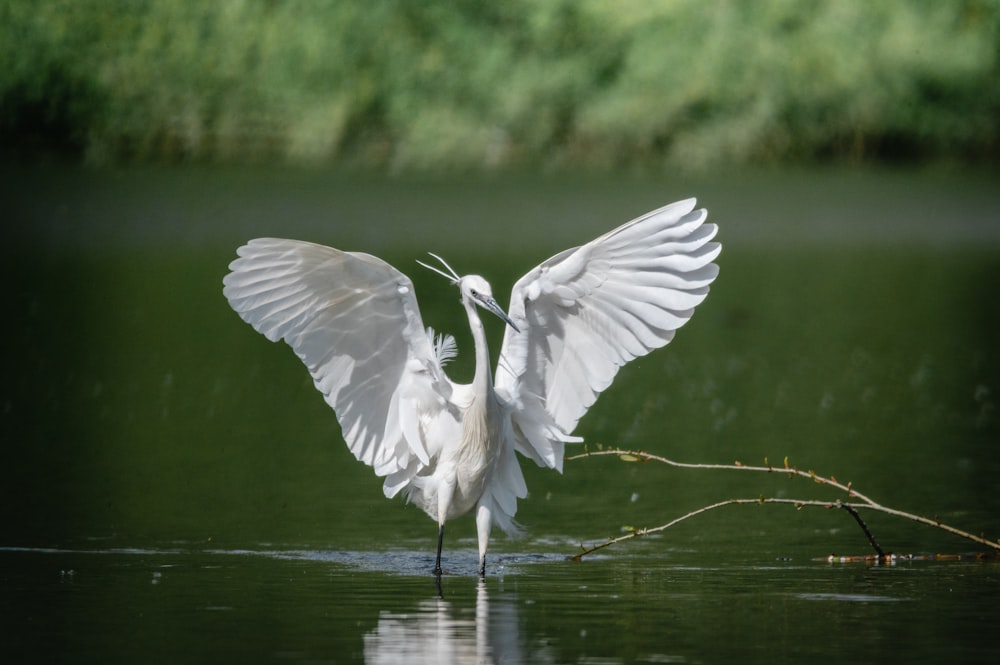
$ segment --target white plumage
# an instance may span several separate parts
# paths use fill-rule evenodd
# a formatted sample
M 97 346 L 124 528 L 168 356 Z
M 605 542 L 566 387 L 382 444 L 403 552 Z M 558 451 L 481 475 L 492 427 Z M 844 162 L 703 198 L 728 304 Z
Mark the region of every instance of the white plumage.
M 383 478 L 387 498 L 402 491 L 440 525 L 435 572 L 439 574 L 444 522 L 476 508 L 481 574 L 485 574 L 485 557 L 492 523 L 514 533 L 517 500 L 528 495 L 515 450 L 543 466 L 562 470 L 565 443 L 579 440 L 571 434 L 577 423 L 626 362 L 667 344 L 705 298 L 719 270 L 713 262 L 722 247 L 712 240 L 717 230 L 691 198 L 652 211 L 580 247 L 561 252 L 530 271 L 513 286 L 508 317 L 494 300 L 490 286 L 481 276 L 439 272 L 459 285 L 475 343 L 476 365 L 472 384 L 452 383 L 441 367 L 455 353 L 454 340 L 424 327 L 410 278 L 376 257 L 294 240 L 258 238 L 239 248 L 224 281 L 224 293 L 235 312 L 271 341 L 285 340 L 306 365 L 318 389 L 335 412 L 350 451 Z M 478 305 L 508 322 L 494 383 Z

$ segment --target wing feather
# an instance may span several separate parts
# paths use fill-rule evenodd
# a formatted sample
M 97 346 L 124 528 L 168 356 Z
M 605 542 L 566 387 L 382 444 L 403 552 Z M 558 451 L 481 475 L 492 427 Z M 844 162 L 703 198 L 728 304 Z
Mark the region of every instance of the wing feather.
M 224 294 L 240 316 L 271 341 L 284 340 L 307 366 L 317 388 L 337 414 L 345 441 L 356 458 L 372 467 L 379 476 L 388 476 L 384 489 L 389 497 L 403 488 L 409 478 L 430 461 L 418 418 L 446 417 L 451 385 L 441 369 L 440 360 L 422 324 L 411 281 L 393 267 L 371 255 L 348 252 L 301 241 L 267 238 L 258 238 L 241 247 L 224 280 Z
M 607 388 L 622 365 L 668 343 L 707 295 L 719 268 L 712 262 L 722 249 L 718 242 L 712 242 L 718 228 L 706 223 L 707 211 L 695 208 L 694 198 L 660 208 L 627 223 L 582 246 L 559 253 L 520 278 L 513 290 L 508 314 L 522 332 L 506 331 L 496 378 L 498 392 L 521 407 L 512 411 L 517 450 L 543 465 L 561 469 L 564 443 L 576 439 L 569 435 L 600 392 Z

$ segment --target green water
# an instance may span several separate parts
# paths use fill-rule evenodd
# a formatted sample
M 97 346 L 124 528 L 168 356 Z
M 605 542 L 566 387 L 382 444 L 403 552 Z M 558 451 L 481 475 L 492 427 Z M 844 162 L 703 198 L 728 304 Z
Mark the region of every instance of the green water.
M 790 462 L 847 481 L 881 502 L 1000 538 L 998 390 L 1000 215 L 992 174 L 845 172 L 739 174 L 701 182 L 511 177 L 457 181 L 385 180 L 316 173 L 191 171 L 91 172 L 39 169 L 6 174 L 3 186 L 7 205 L 5 371 L 0 407 L 4 461 L 0 469 L 0 608 L 3 660 L 143 661 L 422 662 L 478 662 L 781 662 L 898 659 L 914 662 L 983 662 L 1000 654 L 991 619 L 1000 587 L 997 564 L 967 560 L 872 567 L 817 562 L 828 553 L 866 554 L 865 537 L 843 512 L 764 506 L 726 508 L 572 564 L 565 557 L 630 527 L 656 526 L 699 506 L 732 497 L 831 498 L 814 483 L 747 474 L 679 470 L 602 458 L 568 462 L 564 476 L 523 464 L 531 495 L 517 513 L 528 534 L 516 542 L 494 535 L 486 584 L 475 579 L 475 524 L 467 517 L 449 525 L 441 599 L 431 577 L 435 524 L 417 509 L 382 497 L 380 483 L 340 442 L 336 421 L 287 346 L 270 344 L 238 319 L 221 296 L 221 280 L 238 244 L 257 235 L 290 236 L 378 254 L 412 275 L 427 324 L 456 334 L 462 356 L 453 375 L 468 378 L 470 342 L 454 288 L 414 264 L 428 249 L 442 254 L 461 272 L 481 272 L 500 296 L 533 264 L 663 203 L 696 193 L 720 227 L 721 274 L 704 306 L 668 347 L 626 367 L 577 428 L 590 447 L 619 444 L 693 462 Z M 864 515 L 885 550 L 973 554 L 975 545 L 895 517 Z M 495 350 L 502 330 L 488 329 Z

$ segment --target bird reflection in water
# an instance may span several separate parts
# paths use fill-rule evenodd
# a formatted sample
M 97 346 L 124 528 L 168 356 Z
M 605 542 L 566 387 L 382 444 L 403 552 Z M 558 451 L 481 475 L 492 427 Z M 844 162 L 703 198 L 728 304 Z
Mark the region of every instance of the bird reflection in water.
M 385 611 L 380 613 L 376 628 L 363 636 L 365 663 L 407 664 L 486 663 L 521 663 L 527 660 L 527 647 L 520 633 L 516 597 L 511 594 L 501 594 L 491 602 L 484 579 L 477 585 L 474 615 L 469 607 L 450 602 L 440 595 L 420 602 L 411 612 Z M 530 655 L 533 662 L 546 662 L 544 655 L 535 652 Z

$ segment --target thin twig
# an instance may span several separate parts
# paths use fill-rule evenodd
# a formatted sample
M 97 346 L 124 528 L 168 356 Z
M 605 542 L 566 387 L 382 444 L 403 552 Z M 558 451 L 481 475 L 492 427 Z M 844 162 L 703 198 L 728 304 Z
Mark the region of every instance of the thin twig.
M 884 558 L 886 554 L 877 542 L 867 525 L 854 507 L 847 504 L 840 504 L 840 507 L 847 511 L 856 521 L 863 531 L 878 556 Z
M 647 535 L 668 529 L 688 519 L 715 509 L 731 505 L 763 504 L 768 503 L 790 504 L 798 508 L 809 506 L 814 506 L 826 508 L 833 508 L 843 506 L 841 502 L 835 501 L 803 500 L 776 498 L 761 497 L 757 498 L 743 498 L 729 499 L 705 506 L 685 514 L 665 524 L 651 528 L 635 529 L 624 535 L 611 539 L 589 548 L 582 547 L 582 551 L 570 558 L 576 562 L 594 552 L 614 544 L 637 537 Z
M 771 503 L 782 504 L 791 504 L 798 508 L 809 506 L 844 509 L 853 516 L 864 531 L 869 541 L 880 557 L 886 556 L 857 512 L 858 509 L 868 509 L 896 516 L 937 528 L 996 550 L 1000 550 L 1000 541 L 993 541 L 931 519 L 882 505 L 854 489 L 850 483 L 844 484 L 832 477 L 823 477 L 811 470 L 802 471 L 790 465 L 786 457 L 782 466 L 776 467 L 765 462 L 765 466 L 744 465 L 738 462 L 734 464 L 707 464 L 679 462 L 646 452 L 620 449 L 606 449 L 595 451 L 589 451 L 565 458 L 571 460 L 613 455 L 630 462 L 657 461 L 677 468 L 782 473 L 797 477 L 808 478 L 819 484 L 827 485 L 844 492 L 855 501 L 847 502 L 839 500 L 832 501 L 785 499 L 762 497 L 751 499 L 740 498 L 727 500 L 699 508 L 658 527 L 638 529 L 581 551 L 571 558 L 578 561 L 587 555 L 614 544 L 640 536 L 662 531 L 696 515 L 728 505 L 759 504 Z
M 845 492 L 850 497 L 858 499 L 871 505 L 877 505 L 874 501 L 853 489 L 850 482 L 845 485 L 838 481 L 832 476 L 828 478 L 817 475 L 813 470 L 803 471 L 790 465 L 786 456 L 782 466 L 774 466 L 770 464 L 763 466 L 746 465 L 739 462 L 732 464 L 711 464 L 678 462 L 661 456 L 641 451 L 618 449 L 606 449 L 595 451 L 588 451 L 565 458 L 570 461 L 590 457 L 612 455 L 625 458 L 625 461 L 655 461 L 678 468 L 713 470 L 721 470 L 774 473 L 791 475 L 810 479 L 819 484 L 827 485 Z

